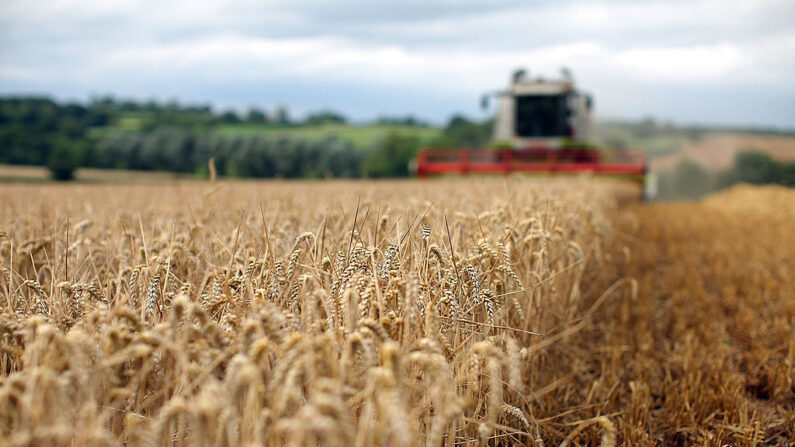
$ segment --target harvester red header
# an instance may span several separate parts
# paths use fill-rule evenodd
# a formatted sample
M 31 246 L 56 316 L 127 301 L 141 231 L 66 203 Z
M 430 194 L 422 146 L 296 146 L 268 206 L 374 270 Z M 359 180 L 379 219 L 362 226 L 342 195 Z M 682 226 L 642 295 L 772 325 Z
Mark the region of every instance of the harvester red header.
M 438 148 L 421 150 L 417 157 L 417 174 L 421 177 L 430 175 L 483 173 L 504 174 L 516 172 L 541 173 L 579 173 L 586 172 L 598 175 L 626 176 L 642 182 L 647 171 L 645 157 L 641 154 L 609 149 L 598 150 L 593 143 L 592 126 L 592 115 L 593 103 L 591 96 L 576 89 L 569 71 L 564 69 L 561 78 L 556 80 L 530 79 L 525 70 L 518 70 L 513 75 L 508 89 L 484 96 L 482 103 L 486 107 L 491 96 L 497 96 L 497 108 L 492 141 L 489 148 Z

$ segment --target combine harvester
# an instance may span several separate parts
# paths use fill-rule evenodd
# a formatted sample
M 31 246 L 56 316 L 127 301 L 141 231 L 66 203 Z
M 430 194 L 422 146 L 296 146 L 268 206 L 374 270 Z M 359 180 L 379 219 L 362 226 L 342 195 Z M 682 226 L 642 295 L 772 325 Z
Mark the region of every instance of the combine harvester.
M 614 176 L 632 180 L 644 185 L 647 172 L 646 158 L 642 155 L 614 149 L 597 149 L 593 143 L 592 128 L 592 116 L 593 102 L 590 96 L 576 89 L 570 73 L 564 69 L 560 80 L 529 79 L 525 70 L 516 71 L 507 90 L 484 95 L 482 106 L 487 109 L 490 96 L 497 95 L 498 105 L 492 141 L 489 148 L 445 148 L 423 149 L 418 153 L 416 168 L 418 177 L 448 174 L 508 174 L 516 172 L 556 174 L 590 173 L 596 175 Z

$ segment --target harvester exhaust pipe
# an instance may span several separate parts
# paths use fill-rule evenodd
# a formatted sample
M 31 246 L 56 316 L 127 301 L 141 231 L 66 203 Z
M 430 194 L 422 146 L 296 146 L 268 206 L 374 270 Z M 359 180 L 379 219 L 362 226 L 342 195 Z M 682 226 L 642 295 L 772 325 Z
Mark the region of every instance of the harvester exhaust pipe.
M 520 83 L 526 80 L 528 75 L 528 71 L 525 69 L 522 68 L 514 70 L 514 71 L 512 75 L 512 83 L 515 84 Z
M 481 110 L 485 111 L 489 109 L 490 99 L 491 95 L 487 93 L 481 96 L 480 104 Z

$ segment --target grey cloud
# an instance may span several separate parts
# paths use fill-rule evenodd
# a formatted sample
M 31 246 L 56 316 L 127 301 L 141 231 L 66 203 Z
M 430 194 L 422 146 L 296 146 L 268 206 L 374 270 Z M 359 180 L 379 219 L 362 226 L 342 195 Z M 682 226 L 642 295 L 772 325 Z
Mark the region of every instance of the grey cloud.
M 409 107 L 400 98 L 416 98 L 416 112 L 438 115 L 468 107 L 477 91 L 498 87 L 512 67 L 528 64 L 532 70 L 554 70 L 561 64 L 570 65 L 612 114 L 643 112 L 676 117 L 688 115 L 658 91 L 680 92 L 712 98 L 703 104 L 716 119 L 758 121 L 762 119 L 782 125 L 795 125 L 794 115 L 778 112 L 795 94 L 795 5 L 788 1 L 767 0 L 755 1 L 596 2 L 446 1 L 264 1 L 119 0 L 115 3 L 96 0 L 10 0 L 0 3 L 0 92 L 47 91 L 59 96 L 104 91 L 136 95 L 185 96 L 193 100 L 240 103 L 246 96 L 237 85 L 255 86 L 269 95 L 250 94 L 262 102 L 295 102 L 310 109 L 313 96 L 320 106 L 365 112 L 370 102 L 356 95 L 392 102 L 395 108 Z M 301 49 L 294 58 L 277 49 L 281 47 Z M 623 91 L 626 85 L 638 85 L 633 96 Z M 745 110 L 733 104 L 753 105 Z

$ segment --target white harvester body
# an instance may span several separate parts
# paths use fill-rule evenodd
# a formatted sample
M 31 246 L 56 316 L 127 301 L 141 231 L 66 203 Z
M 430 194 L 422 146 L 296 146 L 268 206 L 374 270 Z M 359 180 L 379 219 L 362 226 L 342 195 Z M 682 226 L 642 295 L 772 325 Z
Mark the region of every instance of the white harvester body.
M 577 145 L 581 146 L 592 142 L 592 113 L 593 103 L 591 97 L 575 88 L 573 79 L 567 70 L 562 70 L 562 78 L 553 80 L 530 79 L 524 70 L 514 72 L 509 86 L 506 90 L 497 92 L 497 107 L 493 138 L 495 144 L 502 146 L 508 145 L 515 149 L 535 148 L 556 149 Z

